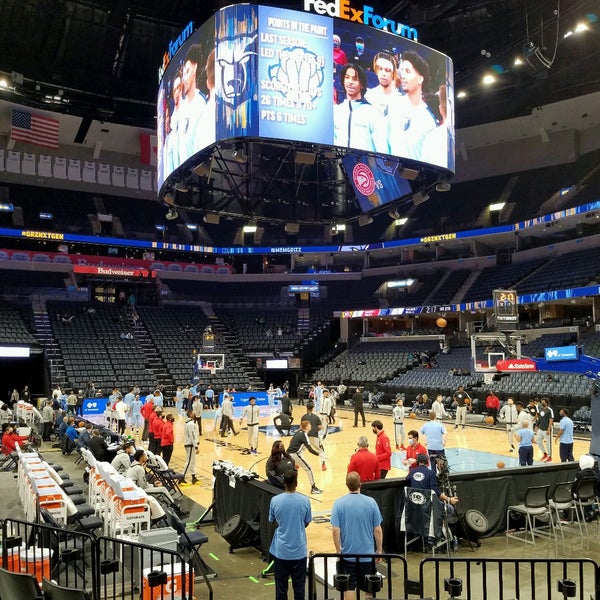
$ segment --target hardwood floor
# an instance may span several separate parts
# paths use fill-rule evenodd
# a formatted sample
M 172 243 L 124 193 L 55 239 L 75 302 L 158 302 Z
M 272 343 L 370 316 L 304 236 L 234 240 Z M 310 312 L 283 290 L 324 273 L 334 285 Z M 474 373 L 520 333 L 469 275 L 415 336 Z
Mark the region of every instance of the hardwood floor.
M 336 425 L 341 425 L 341 430 L 328 435 L 325 448 L 327 455 L 327 470 L 322 472 L 318 457 L 306 453 L 313 470 L 317 486 L 324 491 L 321 495 L 311 495 L 309 483 L 305 473 L 300 469 L 298 490 L 311 498 L 313 516 L 328 516 L 335 500 L 346 493 L 345 477 L 350 456 L 356 449 L 359 435 L 366 435 L 370 442 L 370 448 L 374 449 L 376 436 L 372 433 L 370 422 L 377 418 L 383 422 L 385 430 L 393 443 L 393 424 L 391 416 L 367 414 L 367 427 L 353 428 L 353 412 L 341 409 L 336 414 Z M 265 477 L 265 466 L 273 441 L 280 436 L 259 433 L 258 455 L 242 454 L 242 449 L 246 447 L 247 433 L 243 428 L 236 437 L 221 438 L 214 430 L 214 419 L 204 419 L 199 455 L 197 461 L 199 484 L 182 488 L 184 493 L 203 506 L 209 506 L 212 499 L 212 464 L 214 460 L 225 460 L 243 468 L 250 469 Z M 464 448 L 488 452 L 505 457 L 506 466 L 516 465 L 516 453 L 510 453 L 505 428 L 486 426 L 478 416 L 476 422 L 467 425 L 466 430 L 453 430 L 453 422 L 444 421 L 448 433 L 447 448 Z M 332 534 L 329 524 L 325 518 L 323 523 L 313 523 L 306 529 L 310 548 L 316 552 L 333 552 Z M 183 468 L 184 454 L 182 439 L 184 419 L 177 417 L 176 422 L 176 447 L 170 465 L 177 470 Z M 575 459 L 588 451 L 589 440 L 576 440 L 574 447 Z M 420 429 L 424 422 L 421 418 L 405 422 L 405 429 Z M 387 477 L 403 477 L 406 473 L 405 469 L 392 468 Z M 304 411 L 303 407 L 294 406 L 294 413 L 298 419 Z M 261 426 L 272 423 L 269 417 L 261 417 Z M 542 454 L 535 446 L 534 457 L 537 463 Z M 558 449 L 554 446 L 554 461 L 558 461 Z M 283 438 L 287 447 L 291 438 Z

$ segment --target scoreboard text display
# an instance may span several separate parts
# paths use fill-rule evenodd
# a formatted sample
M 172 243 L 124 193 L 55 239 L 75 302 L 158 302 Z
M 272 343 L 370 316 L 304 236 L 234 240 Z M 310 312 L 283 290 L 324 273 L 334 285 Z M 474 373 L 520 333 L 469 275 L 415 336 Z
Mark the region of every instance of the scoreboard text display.
M 519 320 L 518 307 L 518 300 L 516 290 L 494 290 L 493 295 L 493 307 L 495 315 L 496 328 L 500 331 L 513 331 L 518 329 Z

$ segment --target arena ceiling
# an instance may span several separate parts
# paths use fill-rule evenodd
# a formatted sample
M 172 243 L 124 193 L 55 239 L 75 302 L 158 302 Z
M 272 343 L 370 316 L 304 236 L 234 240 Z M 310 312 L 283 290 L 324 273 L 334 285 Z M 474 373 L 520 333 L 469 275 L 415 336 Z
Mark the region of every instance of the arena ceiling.
M 112 0 L 0 0 L 0 39 L 2 43 L 0 72 L 20 74 L 25 80 L 18 87 L 27 101 L 43 103 L 47 92 L 61 90 L 71 103 L 53 107 L 92 117 L 153 128 L 158 68 L 166 46 L 190 20 L 198 27 L 220 7 L 234 3 L 227 0 L 172 0 L 167 2 Z M 600 14 L 598 0 L 401 0 L 394 2 L 373 0 L 368 3 L 387 16 L 418 28 L 420 42 L 446 53 L 454 60 L 457 90 L 465 89 L 469 95 L 464 104 L 456 108 L 458 128 L 529 114 L 534 107 L 600 90 L 600 34 L 594 21 Z M 542 56 L 553 61 L 549 68 L 534 63 L 535 68 L 514 69 L 513 60 L 529 44 L 539 48 Z M 567 30 L 571 30 L 587 16 L 594 30 L 583 36 L 563 37 Z M 492 88 L 482 89 L 481 76 L 495 64 L 499 82 Z M 297 10 L 302 10 L 302 0 L 280 0 L 262 3 Z
M 155 101 L 158 82 L 158 67 L 170 39 L 174 39 L 190 20 L 198 27 L 219 8 L 233 3 L 228 0 L 125 1 L 121 0 L 0 0 L 0 39 L 2 43 L 0 71 L 12 78 L 13 101 L 80 116 L 84 119 L 115 122 L 149 128 L 155 128 Z M 449 55 L 454 60 L 456 92 L 464 90 L 467 97 L 456 102 L 456 128 L 464 128 L 531 114 L 537 107 L 600 90 L 600 34 L 597 21 L 600 11 L 599 0 L 399 0 L 392 2 L 373 0 L 369 2 L 379 13 L 419 29 L 419 41 Z M 294 149 L 251 142 L 241 149 L 236 146 L 222 147 L 202 170 L 182 180 L 173 194 L 176 205 L 198 211 L 286 222 L 331 222 L 360 216 L 346 182 L 338 169 L 338 157 L 319 154 L 310 165 L 297 161 Z M 281 0 L 262 3 L 301 11 L 302 0 Z M 585 20 L 592 30 L 565 38 L 566 32 Z M 497 78 L 495 86 L 482 87 L 481 79 L 490 70 Z M 529 50 L 531 64 L 514 67 L 514 59 Z

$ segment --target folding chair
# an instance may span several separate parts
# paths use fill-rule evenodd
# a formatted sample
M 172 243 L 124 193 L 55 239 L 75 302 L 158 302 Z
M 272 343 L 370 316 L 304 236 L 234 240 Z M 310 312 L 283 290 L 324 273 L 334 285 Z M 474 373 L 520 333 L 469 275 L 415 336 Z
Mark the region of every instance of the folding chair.
M 509 506 L 507 509 L 506 520 L 506 538 L 511 538 L 534 545 L 536 536 L 552 537 L 556 538 L 553 517 L 549 502 L 549 485 L 541 485 L 528 488 L 523 504 Z M 525 518 L 525 527 L 522 532 L 512 531 L 510 528 L 511 513 L 522 514 Z
M 549 505 L 554 514 L 555 523 L 559 530 L 561 535 L 564 555 L 565 551 L 565 543 L 563 526 L 574 526 L 576 522 L 579 529 L 580 535 L 583 535 L 583 531 L 579 513 L 575 505 L 575 502 L 572 496 L 572 489 L 573 481 L 557 483 L 554 487 L 549 499 Z M 565 515 L 569 517 L 567 522 L 565 519 Z
M 148 451 L 146 453 L 148 458 L 146 466 L 151 473 L 153 475 L 158 479 L 162 486 L 168 490 L 174 498 L 181 498 L 183 495 L 178 483 L 184 479 L 184 475 L 169 468 L 163 458 Z
M 589 509 L 598 501 L 596 496 L 597 480 L 598 479 L 589 477 L 577 480 L 572 491 L 573 502 L 579 518 L 585 530 L 585 540 L 588 536 L 588 529 L 585 511 L 587 507 Z
M 185 525 L 174 512 L 170 507 L 165 509 L 165 516 L 168 526 L 176 530 L 179 536 L 178 543 L 179 548 L 187 563 L 191 565 L 194 569 L 196 576 L 200 575 L 203 578 L 209 589 L 209 598 L 212 598 L 212 587 L 208 579 L 215 574 L 201 557 L 199 551 L 200 546 L 208 541 L 208 537 L 203 533 L 199 531 L 188 532 Z
M 88 572 L 92 568 L 84 558 L 92 556 L 91 549 L 86 552 L 80 538 L 76 535 L 78 532 L 91 533 L 104 524 L 98 517 L 90 517 L 95 520 L 95 526 L 91 528 L 81 525 L 74 529 L 66 528 L 62 523 L 58 523 L 48 511 L 40 508 L 40 519 L 47 525 L 58 530 L 54 532 L 45 529 L 42 533 L 44 543 L 49 546 L 56 558 L 52 563 L 52 578 L 57 577 L 71 567 L 75 576 L 75 581 L 86 581 Z
M 68 587 L 61 586 L 51 581 L 44 577 L 42 581 L 42 587 L 44 594 L 44 600 L 90 600 L 90 595 L 87 591 Z
M 16 457 L 10 453 L 9 449 L 2 445 L 1 444 L 0 463 L 0 470 L 5 471 L 12 471 L 16 469 L 18 465 Z
M 30 574 L 12 572 L 0 567 L 0 598 L 5 599 L 32 600 L 41 600 L 42 594 L 35 576 Z

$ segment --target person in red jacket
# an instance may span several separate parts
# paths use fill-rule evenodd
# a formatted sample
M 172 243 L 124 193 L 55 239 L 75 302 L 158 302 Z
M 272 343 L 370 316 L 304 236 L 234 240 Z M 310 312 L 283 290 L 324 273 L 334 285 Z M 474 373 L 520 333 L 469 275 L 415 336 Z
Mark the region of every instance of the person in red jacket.
M 174 416 L 171 414 L 167 414 L 162 428 L 161 449 L 163 458 L 168 466 L 173 452 L 174 440 Z
M 487 415 L 493 417 L 493 425 L 495 425 L 499 422 L 497 418 L 500 407 L 500 400 L 495 394 L 493 390 L 490 390 L 486 399 L 486 405 Z
M 160 455 L 162 450 L 162 435 L 164 426 L 164 422 L 163 411 L 161 407 L 157 407 L 155 411 L 155 417 L 152 423 L 152 432 L 154 435 L 154 445 L 151 451 L 155 454 Z
M 421 454 L 428 454 L 426 447 L 418 441 L 419 439 L 419 433 L 415 430 L 408 431 L 408 446 L 406 452 L 406 458 L 401 462 L 411 470 L 417 467 L 417 456 Z
M 28 440 L 28 436 L 18 435 L 15 431 L 13 425 L 8 425 L 2 437 L 2 453 L 6 455 L 13 455 L 16 451 L 16 444 L 24 442 Z
M 148 448 L 151 452 L 155 453 L 155 448 L 154 427 L 155 421 L 157 417 L 157 408 L 153 405 L 149 415 L 148 424 Z
M 380 474 L 379 461 L 376 455 L 372 452 L 368 450 L 368 440 L 366 436 L 360 436 L 358 440 L 358 448 L 355 453 L 351 456 L 348 468 L 348 473 L 354 471 L 358 473 L 360 478 L 361 483 L 367 481 L 372 481 L 378 479 Z
M 144 426 L 142 436 L 142 441 L 149 441 L 149 420 L 151 415 L 154 411 L 154 404 L 153 397 L 150 397 L 150 399 L 144 403 L 140 410 L 140 414 L 141 414 L 144 420 Z
M 376 447 L 375 448 L 375 453 L 378 459 L 380 472 L 379 478 L 384 479 L 391 468 L 391 456 L 392 452 L 389 438 L 383 429 L 383 423 L 379 419 L 372 422 L 372 432 L 377 435 Z

